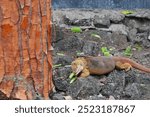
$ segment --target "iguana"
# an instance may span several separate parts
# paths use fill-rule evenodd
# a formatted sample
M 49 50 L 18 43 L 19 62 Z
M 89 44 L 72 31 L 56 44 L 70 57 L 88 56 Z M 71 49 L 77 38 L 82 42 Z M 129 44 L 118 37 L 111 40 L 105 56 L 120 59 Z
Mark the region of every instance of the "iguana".
M 112 71 L 116 68 L 123 70 L 129 71 L 132 67 L 144 72 L 150 73 L 150 68 L 147 68 L 140 64 L 128 58 L 124 57 L 110 56 L 112 57 L 100 56 L 96 57 L 88 56 L 82 56 L 84 57 L 80 57 L 74 60 L 71 64 L 72 71 L 78 76 L 81 77 L 86 77 L 90 75 L 91 74 L 99 75 L 106 74 Z

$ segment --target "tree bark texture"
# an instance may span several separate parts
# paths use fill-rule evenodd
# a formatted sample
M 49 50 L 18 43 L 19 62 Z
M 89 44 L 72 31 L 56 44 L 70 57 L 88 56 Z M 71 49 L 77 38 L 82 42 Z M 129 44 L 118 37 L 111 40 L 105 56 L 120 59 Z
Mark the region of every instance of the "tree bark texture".
M 52 80 L 52 70 L 51 47 L 51 0 L 0 0 L 0 91 L 4 93 L 7 97 L 11 97 L 19 99 L 36 99 L 36 97 L 40 97 L 43 99 L 48 99 L 48 95 L 50 90 L 51 90 L 53 85 Z

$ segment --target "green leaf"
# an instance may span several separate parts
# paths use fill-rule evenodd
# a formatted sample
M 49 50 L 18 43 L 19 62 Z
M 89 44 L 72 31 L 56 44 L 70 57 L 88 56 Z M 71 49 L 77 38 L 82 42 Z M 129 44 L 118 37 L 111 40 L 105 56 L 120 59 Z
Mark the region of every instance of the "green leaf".
M 120 12 L 125 15 L 133 14 L 134 12 L 130 10 L 124 10 Z
M 79 55 L 77 56 L 84 55 L 84 52 L 79 52 L 78 50 L 76 54 Z
M 139 44 L 135 44 L 135 46 L 136 50 L 141 51 L 142 50 L 142 46 Z
M 56 64 L 58 65 L 53 65 L 53 68 L 57 68 L 62 66 L 62 64 Z
M 63 53 L 57 53 L 57 55 L 61 56 L 65 56 L 64 55 Z
M 101 37 L 99 35 L 95 34 L 91 34 L 92 37 L 95 37 L 101 39 Z
M 131 46 L 128 46 L 124 52 L 124 55 L 127 56 L 132 56 L 132 50 Z
M 101 49 L 102 53 L 107 52 L 108 52 L 108 51 L 107 47 L 102 47 Z
M 83 30 L 79 27 L 72 27 L 71 30 L 73 33 L 81 33 L 82 31 Z
M 75 77 L 71 79 L 70 84 L 71 84 L 78 79 L 76 78 L 78 77 Z
M 116 50 L 114 49 L 116 48 L 112 47 L 108 49 L 111 51 Z
M 108 52 L 104 52 L 104 56 L 110 56 L 112 55 Z
M 75 75 L 75 73 L 71 73 L 69 76 L 69 79 L 72 79 Z
M 111 56 L 110 51 L 106 48 L 108 47 L 103 47 L 101 48 L 101 52 L 102 52 L 104 56 Z

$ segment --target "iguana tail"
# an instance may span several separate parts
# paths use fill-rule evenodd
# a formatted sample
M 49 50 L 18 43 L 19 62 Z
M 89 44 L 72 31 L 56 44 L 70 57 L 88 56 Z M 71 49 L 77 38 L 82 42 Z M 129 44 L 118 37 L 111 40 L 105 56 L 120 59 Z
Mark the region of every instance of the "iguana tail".
M 148 68 L 132 60 L 128 58 L 122 57 L 112 57 L 115 62 L 118 62 L 119 61 L 123 63 L 129 63 L 132 67 L 144 72 L 150 73 L 150 68 Z

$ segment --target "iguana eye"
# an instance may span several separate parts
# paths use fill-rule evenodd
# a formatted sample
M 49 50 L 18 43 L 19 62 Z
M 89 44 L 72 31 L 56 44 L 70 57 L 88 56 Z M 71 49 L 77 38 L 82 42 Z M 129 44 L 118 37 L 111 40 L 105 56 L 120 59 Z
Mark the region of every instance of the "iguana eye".
M 81 66 L 84 66 L 84 63 L 80 63 Z

